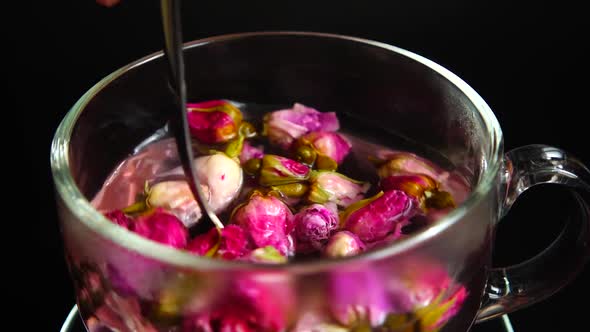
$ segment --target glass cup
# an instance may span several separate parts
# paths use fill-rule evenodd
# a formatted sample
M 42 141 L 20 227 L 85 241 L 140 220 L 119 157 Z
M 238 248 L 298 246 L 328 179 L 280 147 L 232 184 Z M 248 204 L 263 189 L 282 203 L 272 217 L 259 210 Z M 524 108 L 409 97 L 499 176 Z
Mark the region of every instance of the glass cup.
M 58 127 L 51 150 L 51 162 L 66 256 L 75 288 L 79 310 L 89 331 L 220 331 L 310 331 L 468 331 L 473 324 L 523 307 L 549 296 L 574 277 L 588 258 L 588 207 L 576 189 L 588 190 L 588 169 L 573 157 L 560 149 L 542 145 L 526 146 L 504 153 L 501 129 L 491 110 L 475 91 L 455 75 L 430 60 L 397 47 L 358 38 L 318 33 L 268 32 L 227 35 L 195 41 L 185 45 L 189 100 L 226 99 L 271 104 L 299 102 L 339 113 L 345 120 L 343 128 L 365 133 L 391 133 L 445 158 L 471 183 L 472 191 L 463 203 L 429 227 L 391 245 L 348 258 L 270 265 L 208 259 L 152 242 L 110 222 L 89 203 L 113 168 L 137 146 L 141 141 L 166 123 L 168 98 L 165 63 L 161 53 L 153 54 L 115 71 L 91 88 L 73 107 Z M 570 187 L 575 208 L 555 242 L 536 257 L 521 264 L 504 268 L 491 268 L 491 254 L 496 224 L 522 192 L 540 183 L 556 183 Z

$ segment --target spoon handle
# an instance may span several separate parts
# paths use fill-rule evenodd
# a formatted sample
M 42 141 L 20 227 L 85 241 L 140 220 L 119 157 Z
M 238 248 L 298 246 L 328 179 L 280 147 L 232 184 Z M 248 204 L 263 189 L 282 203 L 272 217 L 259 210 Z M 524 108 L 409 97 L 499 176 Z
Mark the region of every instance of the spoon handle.
M 182 39 L 180 5 L 180 0 L 161 0 L 161 5 L 162 21 L 165 40 L 165 46 L 164 51 L 169 67 L 169 82 L 170 88 L 174 101 L 174 106 L 171 112 L 169 126 L 175 138 L 182 167 L 187 178 L 189 186 L 202 211 L 204 211 L 217 228 L 223 228 L 223 225 L 217 216 L 211 208 L 201 187 L 192 162 L 194 160 L 188 124 L 186 108 L 187 98 L 184 71 L 184 63 L 182 51 Z

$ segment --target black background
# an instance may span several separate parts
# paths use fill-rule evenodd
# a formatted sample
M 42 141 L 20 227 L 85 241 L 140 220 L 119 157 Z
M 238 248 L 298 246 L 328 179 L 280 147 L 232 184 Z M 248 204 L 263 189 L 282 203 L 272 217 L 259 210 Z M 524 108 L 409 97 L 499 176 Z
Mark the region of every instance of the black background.
M 582 9 L 567 3 L 488 1 L 250 1 L 184 1 L 185 41 L 226 33 L 263 30 L 298 30 L 340 33 L 386 42 L 420 54 L 446 67 L 464 79 L 489 103 L 503 127 L 506 150 L 525 144 L 542 143 L 558 146 L 579 156 L 585 163 L 590 164 L 590 151 L 587 146 L 589 130 L 584 116 L 588 109 L 587 59 L 588 24 Z M 4 49 L 9 58 L 3 71 L 15 75 L 5 81 L 10 87 L 6 94 L 7 100 L 14 99 L 17 106 L 4 111 L 6 116 L 17 116 L 11 141 L 26 163 L 22 173 L 26 181 L 11 192 L 21 216 L 17 224 L 31 243 L 29 257 L 6 255 L 25 266 L 17 275 L 15 288 L 24 304 L 36 330 L 57 331 L 74 302 L 73 294 L 64 261 L 57 222 L 49 163 L 50 142 L 54 131 L 66 112 L 85 91 L 107 74 L 131 61 L 162 48 L 158 0 L 128 0 L 113 8 L 102 8 L 91 0 L 24 2 L 14 18 L 9 10 L 4 12 L 8 42 Z M 563 191 L 546 186 L 526 193 L 500 227 L 496 259 L 497 264 L 514 263 L 529 257 L 547 244 L 558 229 L 560 216 L 567 207 L 562 201 Z M 589 266 L 575 282 L 549 300 L 511 315 L 516 331 L 549 331 L 586 330 L 590 272 Z M 479 329 L 493 331 L 497 325 L 483 324 Z

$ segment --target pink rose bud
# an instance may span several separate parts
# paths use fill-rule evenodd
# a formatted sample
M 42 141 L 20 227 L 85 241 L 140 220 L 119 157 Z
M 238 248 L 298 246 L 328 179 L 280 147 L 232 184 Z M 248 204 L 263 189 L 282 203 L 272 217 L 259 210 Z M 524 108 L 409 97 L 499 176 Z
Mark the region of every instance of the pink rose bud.
M 261 144 L 261 146 L 253 146 L 247 141 L 246 140 L 243 144 L 242 150 L 239 156 L 240 162 L 242 165 L 251 159 L 262 159 L 264 155 L 264 151 L 263 153 L 264 148 Z
M 308 179 L 310 172 L 310 168 L 294 160 L 279 156 L 266 154 L 261 160 L 259 184 L 263 186 L 269 186 L 280 185 L 304 181 Z
M 256 330 L 250 327 L 250 323 L 248 320 L 252 318 L 247 315 L 240 315 L 240 313 L 228 312 L 224 312 L 222 309 L 210 314 L 205 313 L 187 317 L 183 322 L 182 332 L 252 332 L 256 332 Z
M 293 228 L 292 221 L 293 216 L 287 205 L 277 198 L 269 195 L 265 196 L 259 193 L 254 193 L 247 202 L 237 207 L 232 214 L 232 223 L 242 226 L 256 247 L 274 246 L 282 255 L 288 256 L 292 256 L 294 251 L 294 245 L 292 237 L 289 234 Z
M 315 204 L 302 208 L 294 217 L 296 244 L 297 251 L 304 253 L 321 250 L 324 245 L 327 241 L 332 231 L 336 229 L 339 223 L 338 217 L 334 211 L 320 204 Z
M 385 178 L 380 181 L 380 186 L 384 191 L 393 190 L 400 190 L 412 197 L 418 202 L 423 209 L 428 208 L 444 209 L 455 206 L 454 200 L 450 193 L 439 190 L 439 183 L 427 175 L 421 174 L 409 174 L 405 175 L 392 175 Z
M 385 157 L 388 159 L 378 159 L 374 161 L 378 168 L 377 172 L 380 178 L 383 179 L 393 175 L 420 174 L 426 175 L 438 181 L 439 179 L 445 172 L 437 166 L 429 161 L 414 154 L 405 152 L 400 152 L 396 153 L 392 153 Z
M 401 228 L 415 212 L 413 208 L 413 202 L 412 198 L 402 191 L 396 190 L 382 192 L 373 197 L 350 206 L 341 215 L 341 222 L 346 230 L 353 232 L 364 242 L 373 242 L 384 238 L 389 234 L 393 232 L 401 232 Z
M 314 131 L 337 131 L 339 128 L 339 123 L 335 113 L 323 113 L 311 108 L 295 102 L 293 108 L 275 111 L 266 115 L 264 119 L 264 131 L 272 144 L 280 146 L 284 149 L 288 149 L 295 140 L 309 132 Z
M 330 274 L 328 289 L 330 301 L 329 308 L 332 317 L 340 324 L 350 328 L 361 326 L 361 331 L 373 331 L 371 327 L 375 328 L 383 323 L 387 315 L 391 309 L 391 305 L 386 288 L 388 284 L 381 274 L 376 271 L 376 267 L 370 266 L 366 266 L 361 269 L 355 270 L 350 270 L 336 271 Z
M 247 234 L 242 227 L 235 225 L 228 225 L 222 229 L 212 228 L 209 232 L 196 236 L 187 246 L 187 250 L 202 256 L 217 257 L 228 260 L 231 260 L 239 258 L 249 253 L 253 248 Z
M 139 217 L 137 219 L 132 230 L 136 233 L 154 241 L 170 246 L 178 248 L 183 248 L 186 246 L 188 237 L 188 230 L 177 217 L 160 208 L 159 208 L 154 211 Z
M 288 262 L 288 259 L 279 252 L 272 246 L 265 246 L 267 247 L 258 248 L 252 251 L 246 256 L 244 256 L 245 260 L 252 262 L 259 263 L 279 264 Z
M 323 251 L 324 256 L 332 258 L 352 256 L 356 255 L 365 250 L 365 246 L 363 242 L 359 239 L 357 235 L 348 231 L 339 231 L 331 236 L 328 242 Z
M 218 100 L 199 103 L 191 103 L 187 104 L 188 114 L 188 122 L 191 135 L 198 140 L 207 144 L 214 144 L 223 143 L 235 138 L 242 120 L 242 115 L 239 109 L 228 102 Z
M 410 272 L 405 275 L 392 276 L 388 288 L 390 295 L 392 308 L 383 326 L 393 330 L 399 330 L 405 322 L 402 318 L 406 316 L 408 312 L 413 312 L 416 319 L 425 331 L 436 331 L 440 328 L 461 309 L 467 296 L 467 291 L 463 285 L 458 284 L 451 279 L 447 271 L 438 264 L 426 261 L 415 260 L 402 268 Z
M 245 230 L 241 227 L 237 225 L 226 225 L 221 231 L 221 238 L 219 248 L 216 255 L 224 259 L 231 260 L 245 256 L 254 248 Z
M 462 307 L 464 302 L 466 299 L 468 294 L 466 288 L 462 285 L 456 292 L 445 301 L 444 301 L 439 305 L 438 309 L 441 314 L 436 321 L 433 326 L 432 325 L 433 330 L 441 327 L 450 319 L 457 314 Z
M 105 217 L 114 223 L 127 229 L 131 229 L 131 226 L 132 228 L 134 222 L 132 218 L 128 216 L 120 210 L 115 210 L 105 214 Z
M 343 136 L 335 132 L 315 131 L 307 134 L 299 138 L 295 144 L 296 150 L 303 146 L 308 146 L 313 148 L 318 154 L 326 156 L 330 158 L 336 162 L 336 164 L 340 164 L 350 151 L 352 146 L 350 142 Z
M 362 182 L 351 179 L 339 173 L 330 171 L 313 171 L 310 178 L 311 186 L 308 192 L 307 199 L 309 202 L 323 204 L 330 202 L 336 204 L 340 207 L 346 207 L 362 199 L 370 187 L 369 183 Z
M 202 156 L 195 159 L 193 164 L 200 182 L 202 190 L 205 194 L 212 209 L 217 213 L 222 212 L 239 195 L 243 182 L 243 173 L 239 164 L 224 154 L 218 152 L 217 154 Z M 148 189 L 147 204 L 151 207 L 161 207 L 174 214 L 188 227 L 195 225 L 201 217 L 202 213 L 186 181 L 182 180 L 174 180 L 157 182 Z M 158 175 L 163 179 L 170 177 L 184 176 L 183 168 L 179 167 L 168 172 Z
M 186 248 L 189 251 L 201 256 L 213 257 L 217 251 L 219 247 L 220 243 L 220 229 L 216 228 L 211 228 L 208 232 L 198 235 L 189 242 Z
M 204 311 L 185 318 L 182 331 L 187 332 L 264 332 L 287 331 L 288 320 L 292 316 L 294 295 L 290 284 L 281 279 L 273 278 L 258 281 L 255 277 L 249 278 L 240 273 L 232 276 L 232 283 L 218 295 L 218 299 L 211 307 Z

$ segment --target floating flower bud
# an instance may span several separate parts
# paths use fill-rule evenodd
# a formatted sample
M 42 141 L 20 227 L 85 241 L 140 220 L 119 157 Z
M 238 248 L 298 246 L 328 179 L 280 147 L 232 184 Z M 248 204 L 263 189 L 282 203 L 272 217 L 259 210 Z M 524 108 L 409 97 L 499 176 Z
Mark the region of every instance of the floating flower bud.
M 425 310 L 425 315 L 428 319 L 423 319 L 423 322 L 428 326 L 429 324 L 433 332 L 441 327 L 450 319 L 458 313 L 467 297 L 467 291 L 464 286 L 460 286 L 458 290 L 451 296 L 446 300 L 441 303 L 436 310 L 429 312 Z M 433 322 L 433 325 L 428 323 Z
M 295 296 L 292 291 L 293 287 L 288 279 L 280 278 L 267 278 L 263 280 L 257 280 L 257 276 L 246 277 L 241 274 L 232 276 L 232 282 L 217 295 L 218 300 L 206 310 L 192 316 L 186 317 L 183 326 L 183 332 L 263 332 L 286 331 L 288 319 L 293 316 Z M 261 275 L 261 279 L 265 277 Z
M 187 242 L 188 232 L 186 228 L 178 218 L 160 208 L 159 208 L 154 211 L 138 217 L 134 224 L 133 231 L 136 233 L 154 241 L 170 246 L 178 248 L 184 248 Z
M 376 327 L 383 323 L 391 308 L 386 287 L 387 282 L 382 278 L 382 274 L 376 272 L 372 266 L 366 266 L 361 269 L 355 270 L 350 270 L 336 271 L 330 274 L 328 289 L 330 301 L 330 305 L 329 309 L 332 316 L 338 323 L 350 328 L 357 327 L 365 328 L 360 331 L 372 331 L 371 327 Z
M 211 101 L 207 102 L 187 104 L 188 114 L 188 122 L 191 135 L 200 141 L 207 144 L 214 144 L 226 142 L 236 137 L 238 129 L 242 120 L 242 115 L 240 111 L 229 102 L 221 101 Z
M 201 256 L 213 257 L 216 253 L 219 248 L 220 242 L 220 232 L 224 229 L 219 229 L 214 227 L 207 232 L 203 234 L 198 235 L 190 241 L 186 247 L 186 251 L 187 250 Z
M 244 256 L 251 252 L 254 248 L 245 230 L 241 227 L 237 225 L 228 225 L 221 230 L 221 238 L 219 248 L 216 255 L 224 259 L 231 260 Z
M 92 310 L 94 315 L 99 319 L 87 325 L 93 325 L 89 331 L 134 331 L 155 332 L 159 331 L 143 315 L 139 301 L 136 297 L 122 297 L 113 292 L 108 292 L 102 299 L 100 306 Z
M 315 131 L 307 134 L 299 138 L 295 144 L 296 147 L 307 146 L 312 147 L 317 153 L 328 157 L 335 161 L 339 165 L 351 150 L 351 143 L 343 136 L 335 132 Z
M 261 163 L 259 184 L 263 186 L 269 186 L 293 183 L 303 181 L 308 179 L 310 171 L 309 167 L 291 159 L 275 155 L 270 155 L 266 154 L 262 159 Z
M 431 208 L 442 209 L 455 206 L 453 198 L 448 192 L 439 190 L 439 184 L 433 179 L 430 176 L 422 174 L 408 174 L 404 175 L 392 175 L 385 178 L 380 181 L 381 188 L 386 191 L 391 190 L 400 190 L 417 200 L 423 208 Z
M 427 208 L 443 209 L 452 208 L 456 206 L 454 200 L 452 196 L 449 192 L 443 191 L 436 191 L 432 192 L 426 192 L 426 199 L 425 204 Z
M 467 292 L 464 286 L 457 284 L 451 279 L 446 271 L 437 264 L 430 262 L 414 259 L 408 266 L 402 262 L 403 268 L 399 270 L 408 272 L 404 274 L 397 275 L 389 281 L 388 288 L 392 301 L 392 309 L 385 322 L 383 327 L 393 330 L 402 330 L 406 327 L 414 326 L 418 323 L 425 331 L 436 331 L 460 310 L 467 296 Z M 408 317 L 407 313 L 413 313 Z
M 257 247 L 274 246 L 282 255 L 291 256 L 294 251 L 293 239 L 289 234 L 293 228 L 292 221 L 293 216 L 287 205 L 277 198 L 271 195 L 264 195 L 254 192 L 247 202 L 237 207 L 232 214 L 232 223 L 242 226 Z
M 357 203 L 361 203 L 352 205 L 343 212 L 340 217 L 343 228 L 356 234 L 363 242 L 372 242 L 382 239 L 392 232 L 401 232 L 401 228 L 406 221 L 411 217 L 414 210 L 411 198 L 402 191 L 396 190 L 382 192 L 371 198 Z
M 243 165 L 248 161 L 252 159 L 261 159 L 264 155 L 264 151 L 263 153 L 264 148 L 261 144 L 261 146 L 252 146 L 248 141 L 244 141 L 242 149 L 239 158 L 240 159 L 240 163 Z
M 295 148 L 295 153 L 297 160 L 305 164 L 309 165 L 313 165 L 316 161 L 317 153 L 314 148 L 308 145 L 300 145 Z
M 105 217 L 110 220 L 114 223 L 127 229 L 131 229 L 132 226 L 134 222 L 132 218 L 128 216 L 120 210 L 115 210 L 105 214 Z
M 222 211 L 239 195 L 243 180 L 243 173 L 238 163 L 222 153 L 195 158 L 193 163 L 202 189 L 212 209 L 217 213 Z M 183 181 L 164 181 L 157 183 L 147 190 L 148 194 L 147 202 L 150 207 L 161 207 L 176 215 L 188 228 L 198 222 L 202 215 L 200 208 L 193 195 L 187 182 Z M 162 179 L 172 176 L 185 175 L 181 167 L 160 175 Z
M 246 138 L 253 137 L 256 135 L 256 131 L 253 125 L 245 121 L 240 124 L 238 131 L 238 137 L 232 140 L 226 145 L 224 153 L 229 157 L 233 159 L 239 160 L 241 155 L 244 148 L 244 144 L 247 144 Z
M 336 161 L 329 157 L 322 154 L 318 154 L 315 160 L 314 167 L 315 169 L 319 170 L 332 171 L 336 171 L 338 167 L 338 163 Z
M 413 197 L 418 200 L 423 199 L 424 193 L 427 191 L 433 191 L 439 186 L 434 179 L 426 175 L 418 174 L 409 174 L 407 175 L 394 175 L 383 178 L 380 182 L 380 186 L 383 191 L 396 190 L 400 190 Z
M 321 250 L 324 245 L 327 241 L 332 231 L 336 229 L 338 225 L 338 217 L 333 210 L 319 204 L 314 204 L 309 206 L 302 208 L 294 217 L 296 244 L 297 251 L 304 253 Z
M 356 255 L 365 250 L 365 246 L 363 242 L 359 239 L 357 235 L 348 231 L 339 231 L 331 236 L 323 252 L 324 256 L 332 258 L 352 256 Z
M 289 183 L 291 184 L 286 184 L 274 186 L 271 187 L 272 191 L 279 192 L 281 197 L 288 198 L 301 198 L 307 193 L 309 189 L 309 185 L 305 183 Z
M 389 155 L 386 159 L 376 159 L 374 162 L 378 168 L 377 172 L 380 178 L 383 179 L 393 175 L 418 174 L 423 174 L 428 176 L 437 181 L 443 172 L 444 171 L 427 160 L 420 157 L 414 154 L 405 152 L 400 152 Z
M 200 208 L 193 195 L 187 182 L 185 181 L 162 181 L 148 188 L 148 192 L 147 205 L 151 207 L 159 207 L 165 209 L 179 218 L 185 226 L 190 227 L 195 224 L 201 218 L 202 214 Z M 209 193 L 208 188 L 204 187 L 204 192 Z
M 211 257 L 219 257 L 228 260 L 232 260 L 243 256 L 249 253 L 253 248 L 246 232 L 240 226 L 234 225 L 228 225 L 222 229 L 212 228 L 209 232 L 197 236 L 188 244 L 186 249 L 199 255 Z
M 288 259 L 278 251 L 272 246 L 267 246 L 255 249 L 248 254 L 250 255 L 245 256 L 246 260 L 251 262 L 262 263 L 269 263 L 278 264 L 287 263 Z
M 287 150 L 291 145 L 293 141 L 311 131 L 337 131 L 339 128 L 339 123 L 335 113 L 323 113 L 311 108 L 295 102 L 293 108 L 275 111 L 266 115 L 264 119 L 264 133 L 268 136 L 271 143 L 279 146 Z
M 248 160 L 243 164 L 243 168 L 244 172 L 250 175 L 254 176 L 258 174 L 260 170 L 262 164 L 262 160 L 257 158 L 253 158 Z
M 369 183 L 357 181 L 349 178 L 339 173 L 330 171 L 313 171 L 310 178 L 311 186 L 307 198 L 308 202 L 323 204 L 329 202 L 334 203 L 341 207 L 346 207 L 362 199 L 364 194 L 368 191 L 370 185 Z

